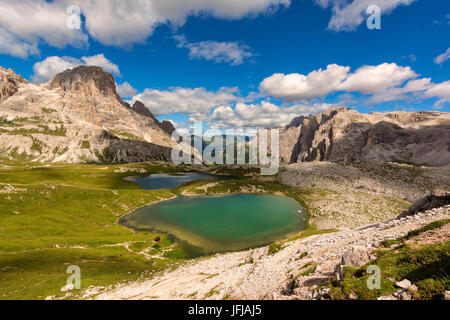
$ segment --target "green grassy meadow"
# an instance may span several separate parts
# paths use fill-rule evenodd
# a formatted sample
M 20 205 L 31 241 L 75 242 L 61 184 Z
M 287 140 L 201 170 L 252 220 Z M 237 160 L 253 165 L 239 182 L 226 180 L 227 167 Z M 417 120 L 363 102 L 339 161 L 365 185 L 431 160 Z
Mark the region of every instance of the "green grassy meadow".
M 123 281 L 135 280 L 166 268 L 175 266 L 185 258 L 184 252 L 168 235 L 149 232 L 136 232 L 119 225 L 118 221 L 121 216 L 138 208 L 156 201 L 171 198 L 174 194 L 166 190 L 157 191 L 143 190 L 131 182 L 124 181 L 123 177 L 137 174 L 128 172 L 121 172 L 120 168 L 134 168 L 145 169 L 148 173 L 180 171 L 181 170 L 148 164 L 112 166 L 96 165 L 43 165 L 2 162 L 0 166 L 0 258 L 0 299 L 43 299 L 51 295 L 64 296 L 60 291 L 69 276 L 65 271 L 69 265 L 78 265 L 81 269 L 82 290 L 90 286 L 106 286 Z M 161 239 L 158 243 L 154 241 L 157 236 Z M 142 254 L 143 249 L 148 255 Z

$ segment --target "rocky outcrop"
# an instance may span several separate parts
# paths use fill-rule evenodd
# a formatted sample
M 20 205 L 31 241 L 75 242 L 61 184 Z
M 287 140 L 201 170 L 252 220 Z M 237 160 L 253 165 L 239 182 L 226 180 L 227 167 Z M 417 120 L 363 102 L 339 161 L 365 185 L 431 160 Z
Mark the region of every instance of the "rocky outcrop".
M 441 112 L 395 112 L 386 114 L 380 113 L 363 114 L 347 108 L 333 108 L 321 114 L 296 118 L 280 132 L 280 156 L 285 163 L 320 161 L 345 162 L 353 161 L 398 162 L 432 166 L 445 166 L 450 164 L 450 114 Z
M 371 250 L 366 247 L 357 246 L 353 246 L 344 252 L 344 254 L 342 255 L 340 263 L 336 265 L 334 272 L 337 279 L 341 279 L 344 274 L 344 267 L 348 266 L 354 268 L 358 268 L 366 264 L 370 260 L 371 256 Z
M 98 67 L 81 66 L 61 73 L 44 85 L 32 84 L 25 81 L 14 80 L 17 85 L 12 90 L 8 89 L 8 96 L 0 104 L 0 149 L 5 157 L 12 159 L 61 162 L 107 162 L 116 163 L 145 161 L 154 159 L 169 160 L 173 144 L 170 135 L 161 128 L 159 123 L 148 110 L 150 116 L 144 115 L 134 110 L 117 95 L 115 82 L 113 76 Z M 4 69 L 0 69 L 1 74 L 5 73 Z
M 69 69 L 53 77 L 46 85 L 49 89 L 62 89 L 63 92 L 70 93 L 80 96 L 87 97 L 87 98 L 102 95 L 106 97 L 112 97 L 124 106 L 128 107 L 129 105 L 123 101 L 117 93 L 116 90 L 115 80 L 111 74 L 104 72 L 102 68 L 94 66 L 80 66 L 73 69 Z
M 172 122 L 165 120 L 161 122 L 160 121 L 160 126 L 162 130 L 171 135 L 176 129 L 173 124 Z
M 420 212 L 437 208 L 445 206 L 450 204 L 450 194 L 441 195 L 433 194 L 424 197 L 418 200 L 407 210 L 402 213 L 399 217 L 400 218 L 414 215 Z
M 151 118 L 156 120 L 156 119 L 150 111 L 142 102 L 138 101 L 136 101 L 132 107 L 133 110 L 140 114 Z
M 0 103 L 1 103 L 13 95 L 18 91 L 20 87 L 27 84 L 28 82 L 20 76 L 14 73 L 14 71 L 10 69 L 9 70 L 5 69 L 0 66 Z
M 169 121 L 165 120 L 161 122 L 154 117 L 154 116 L 146 106 L 140 101 L 136 101 L 133 106 L 132 109 L 138 113 L 147 117 L 149 117 L 153 119 L 158 125 L 162 130 L 170 135 L 176 130 L 172 123 Z

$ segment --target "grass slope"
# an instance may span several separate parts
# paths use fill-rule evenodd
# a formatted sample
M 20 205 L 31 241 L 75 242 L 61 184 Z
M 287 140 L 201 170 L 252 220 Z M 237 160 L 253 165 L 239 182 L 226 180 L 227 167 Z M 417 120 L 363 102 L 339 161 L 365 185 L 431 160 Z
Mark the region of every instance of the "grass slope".
M 107 286 L 122 281 L 133 280 L 174 265 L 185 257 L 183 250 L 171 241 L 168 235 L 148 232 L 135 232 L 120 226 L 117 222 L 120 216 L 152 202 L 172 197 L 172 193 L 168 191 L 153 191 L 141 190 L 133 183 L 125 181 L 121 178 L 134 174 L 125 172 L 119 168 L 131 168 L 144 169 L 148 172 L 171 172 L 176 170 L 155 165 L 110 166 L 76 165 L 40 166 L 7 162 L 0 166 L 0 245 L 0 299 L 42 299 L 50 295 L 63 295 L 59 290 L 64 286 L 69 275 L 65 273 L 68 265 L 77 265 L 81 268 L 82 280 L 82 290 L 91 285 Z M 153 240 L 158 236 L 162 239 L 157 243 Z M 141 253 L 144 249 L 152 258 Z

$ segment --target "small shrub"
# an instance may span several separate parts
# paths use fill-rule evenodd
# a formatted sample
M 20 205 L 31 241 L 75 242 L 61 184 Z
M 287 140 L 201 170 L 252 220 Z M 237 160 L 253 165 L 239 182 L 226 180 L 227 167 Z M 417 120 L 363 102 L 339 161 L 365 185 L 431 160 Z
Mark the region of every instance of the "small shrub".
M 316 268 L 316 265 L 313 265 L 313 266 L 302 273 L 301 272 L 301 276 L 307 276 L 315 272 Z
M 308 254 L 308 252 L 304 252 L 298 257 L 301 259 L 307 256 Z
M 279 241 L 272 243 L 269 246 L 268 253 L 269 255 L 273 255 L 278 252 L 283 248 L 281 242 L 277 242 Z
M 81 148 L 86 149 L 90 149 L 90 142 L 86 140 L 84 141 L 82 141 L 81 146 Z

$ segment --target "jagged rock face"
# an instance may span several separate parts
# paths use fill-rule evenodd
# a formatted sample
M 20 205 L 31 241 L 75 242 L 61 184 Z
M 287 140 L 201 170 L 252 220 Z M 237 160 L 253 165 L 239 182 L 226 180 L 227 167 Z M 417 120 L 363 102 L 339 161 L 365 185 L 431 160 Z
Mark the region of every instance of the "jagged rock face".
M 160 127 L 167 133 L 171 135 L 177 129 L 173 126 L 172 122 L 164 120 L 160 123 Z
M 140 101 L 136 101 L 133 106 L 132 109 L 138 113 L 147 117 L 149 117 L 153 119 L 158 125 L 162 130 L 170 135 L 176 130 L 172 123 L 169 121 L 163 120 L 165 121 L 159 122 L 145 105 Z
M 132 107 L 133 110 L 142 115 L 155 119 L 155 118 L 148 108 L 141 102 L 140 101 L 136 101 Z
M 11 69 L 7 70 L 1 67 L 0 68 L 0 103 L 7 99 L 13 95 L 18 91 L 20 87 L 28 83 L 27 81 L 20 76 L 14 73 Z
M 174 143 L 166 132 L 160 128 L 159 122 L 153 117 L 144 116 L 131 109 L 117 94 L 113 77 L 98 67 L 79 67 L 57 75 L 45 85 L 26 83 L 17 88 L 16 92 L 0 104 L 0 149 L 5 158 L 25 160 L 64 162 L 139 162 L 153 159 L 170 160 L 170 153 Z
M 280 132 L 280 155 L 285 162 L 291 163 L 317 161 L 395 161 L 422 165 L 437 166 L 450 165 L 450 114 L 438 112 L 395 112 L 387 114 L 377 113 L 361 114 L 356 111 L 345 108 L 333 108 L 321 114 L 308 117 L 300 117 L 295 119 L 285 128 Z
M 446 194 L 438 195 L 432 194 L 424 197 L 416 201 L 409 209 L 404 211 L 398 218 L 401 218 L 414 215 L 420 212 L 442 207 L 450 204 L 450 194 L 444 193 Z
M 117 95 L 115 81 L 111 74 L 104 72 L 102 68 L 93 66 L 80 66 L 73 69 L 70 69 L 58 74 L 46 84 L 49 89 L 61 89 L 65 92 L 74 94 L 88 98 L 94 97 L 98 95 L 113 97 L 124 106 L 130 106 L 126 103 Z
M 65 92 L 69 92 L 90 97 L 100 94 L 107 96 L 114 96 L 117 94 L 114 79 L 112 75 L 103 71 L 100 67 L 79 66 L 73 69 L 67 70 L 55 76 L 48 82 L 47 87 L 51 89 L 60 88 Z

